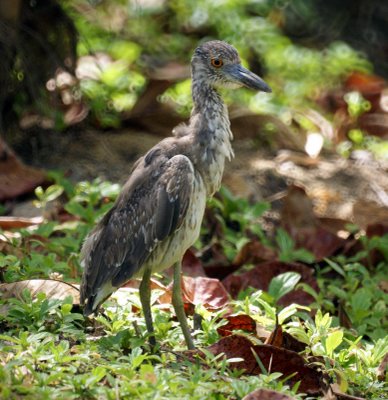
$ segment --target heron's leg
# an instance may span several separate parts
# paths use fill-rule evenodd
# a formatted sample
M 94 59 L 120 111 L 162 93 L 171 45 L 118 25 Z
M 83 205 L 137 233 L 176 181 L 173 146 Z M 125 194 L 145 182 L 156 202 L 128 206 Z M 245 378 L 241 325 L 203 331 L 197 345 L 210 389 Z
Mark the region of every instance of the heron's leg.
M 192 339 L 184 310 L 184 306 L 182 298 L 181 279 L 181 264 L 182 263 L 178 262 L 174 264 L 173 271 L 173 286 L 172 301 L 178 321 L 179 322 L 187 345 L 188 349 L 195 349 L 195 347 Z
M 149 333 L 149 341 L 151 346 L 155 346 L 156 342 L 154 334 L 154 330 L 152 318 L 151 307 L 151 293 L 150 280 L 152 272 L 150 268 L 145 268 L 143 276 L 139 289 L 139 293 L 145 320 L 148 333 Z

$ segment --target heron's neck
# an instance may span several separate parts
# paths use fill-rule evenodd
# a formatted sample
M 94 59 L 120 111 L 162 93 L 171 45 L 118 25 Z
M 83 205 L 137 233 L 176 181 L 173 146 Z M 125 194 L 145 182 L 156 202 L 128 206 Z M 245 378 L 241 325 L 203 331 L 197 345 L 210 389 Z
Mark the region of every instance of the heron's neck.
M 192 92 L 194 106 L 190 123 L 193 127 L 195 152 L 197 153 L 196 159 L 197 163 L 197 167 L 201 173 L 207 187 L 208 194 L 211 195 L 220 188 L 224 168 L 225 158 L 229 159 L 233 156 L 233 152 L 230 141 L 233 137 L 230 128 L 230 123 L 227 108 L 218 92 L 211 86 L 200 81 L 193 79 Z

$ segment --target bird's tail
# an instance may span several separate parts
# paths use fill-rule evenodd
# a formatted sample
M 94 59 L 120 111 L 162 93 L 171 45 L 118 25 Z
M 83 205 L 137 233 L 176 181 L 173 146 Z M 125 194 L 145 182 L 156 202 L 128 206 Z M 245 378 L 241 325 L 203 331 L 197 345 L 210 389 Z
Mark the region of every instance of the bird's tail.
M 95 308 L 93 308 L 94 302 L 96 296 L 92 296 L 88 299 L 87 300 L 85 305 L 84 303 L 83 310 L 83 314 L 86 318 L 87 317 L 93 313 L 97 313 L 97 307 Z

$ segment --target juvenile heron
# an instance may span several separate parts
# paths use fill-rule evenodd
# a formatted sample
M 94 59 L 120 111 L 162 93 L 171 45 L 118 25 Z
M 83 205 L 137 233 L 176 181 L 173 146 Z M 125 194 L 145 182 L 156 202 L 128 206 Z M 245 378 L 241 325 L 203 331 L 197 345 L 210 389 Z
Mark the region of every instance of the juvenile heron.
M 192 95 L 194 105 L 188 125 L 181 125 L 173 130 L 174 137 L 165 138 L 136 162 L 128 179 L 114 205 L 88 236 L 81 251 L 81 257 L 84 270 L 81 286 L 81 303 L 84 307 L 84 316 L 95 313 L 102 302 L 132 277 L 142 277 L 139 293 L 151 345 L 155 344 L 154 332 L 150 304 L 150 277 L 153 272 L 161 271 L 173 265 L 173 291 L 172 302 L 188 348 L 194 348 L 184 310 L 181 294 L 181 261 L 185 252 L 197 239 L 204 214 L 206 199 L 214 194 L 220 187 L 226 158 L 230 159 L 233 155 L 231 144 L 232 134 L 227 110 L 216 88 L 221 87 L 237 88 L 243 86 L 256 90 L 271 92 L 269 86 L 259 77 L 242 66 L 236 49 L 223 41 L 211 41 L 198 46 L 192 58 Z

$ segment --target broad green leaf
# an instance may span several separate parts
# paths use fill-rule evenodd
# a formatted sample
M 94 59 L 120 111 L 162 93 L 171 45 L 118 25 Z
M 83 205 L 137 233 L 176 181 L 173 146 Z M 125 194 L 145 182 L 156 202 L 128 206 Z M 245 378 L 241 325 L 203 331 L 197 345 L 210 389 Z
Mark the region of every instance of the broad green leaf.
M 47 202 L 52 201 L 59 197 L 64 191 L 64 189 L 62 186 L 56 184 L 49 186 L 46 190 L 44 195 L 46 203 Z
M 296 304 L 292 304 L 286 307 L 278 313 L 278 320 L 280 325 L 282 325 L 284 321 L 288 319 L 291 316 L 297 313 L 299 309 L 304 309 L 302 310 L 310 311 L 310 307 L 300 306 Z
M 328 335 L 325 342 L 326 351 L 330 358 L 331 356 L 332 358 L 334 350 L 342 343 L 343 337 L 343 332 L 342 330 L 338 330 L 328 334 Z
M 276 301 L 286 294 L 293 290 L 301 278 L 300 274 L 296 272 L 291 271 L 279 275 L 273 278 L 270 283 L 269 287 L 268 292 Z

